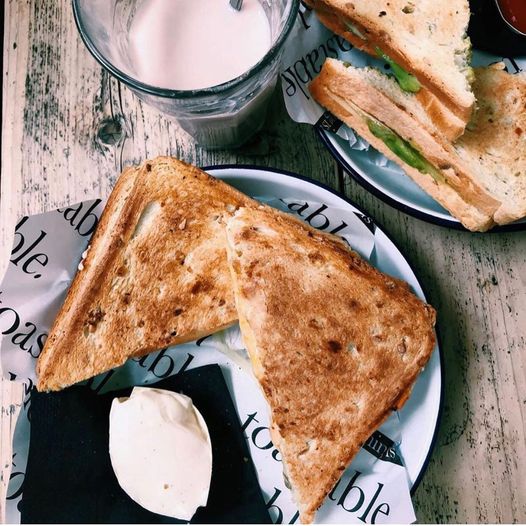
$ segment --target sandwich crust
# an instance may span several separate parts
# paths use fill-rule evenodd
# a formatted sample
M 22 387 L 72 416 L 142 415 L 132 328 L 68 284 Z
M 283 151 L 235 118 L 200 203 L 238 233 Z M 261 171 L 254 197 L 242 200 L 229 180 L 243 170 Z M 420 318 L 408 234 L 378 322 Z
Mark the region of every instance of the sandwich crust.
M 415 75 L 422 85 L 447 108 L 441 108 L 435 103 L 429 109 L 442 120 L 445 135 L 451 139 L 459 135 L 471 117 L 475 101 L 467 76 L 470 44 L 466 34 L 470 14 L 468 1 L 456 0 L 445 2 L 393 0 L 387 3 L 375 1 L 319 0 L 306 0 L 307 4 L 314 9 L 320 21 L 330 29 L 350 42 L 357 48 L 375 56 L 377 46 L 405 70 Z M 360 37 L 348 29 L 344 22 L 351 23 L 364 38 Z
M 419 92 L 415 95 L 426 112 L 426 117 L 432 120 L 436 129 L 440 130 L 441 134 L 447 139 L 453 141 L 465 132 L 466 120 L 459 117 L 449 108 L 435 95 L 428 88 L 422 87 Z M 316 13 L 323 25 L 352 43 L 354 47 L 361 49 L 374 56 L 376 55 L 375 47 L 369 45 L 350 31 L 347 30 L 339 18 L 332 13 L 317 10 Z
M 160 157 L 134 168 L 129 168 L 120 177 L 106 205 L 81 270 L 77 272 L 64 304 L 56 318 L 37 364 L 38 389 L 42 391 L 57 390 L 123 364 L 128 358 L 201 337 L 226 327 L 236 321 L 237 317 L 226 256 L 226 241 L 223 218 L 241 206 L 250 206 L 252 201 L 235 189 L 194 167 L 168 157 Z
M 285 474 L 300 510 L 300 518 L 303 523 L 312 522 L 316 511 L 365 441 L 393 410 L 405 402 L 418 375 L 430 357 L 435 344 L 434 330 L 435 311 L 416 297 L 404 282 L 381 273 L 364 261 L 338 238 L 315 230 L 286 214 L 262 206 L 251 210 L 241 207 L 227 223 L 228 255 L 242 334 L 272 415 L 271 433 L 274 444 L 282 454 Z
M 455 114 L 447 107 L 431 92 L 427 88 L 422 88 L 415 96 L 424 109 L 436 128 L 448 141 L 454 141 L 465 132 L 466 122 Z

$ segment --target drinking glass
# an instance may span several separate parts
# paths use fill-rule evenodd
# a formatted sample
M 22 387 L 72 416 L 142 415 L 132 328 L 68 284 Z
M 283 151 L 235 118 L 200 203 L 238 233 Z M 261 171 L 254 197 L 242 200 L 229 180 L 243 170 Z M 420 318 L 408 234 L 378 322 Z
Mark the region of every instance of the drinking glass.
M 299 7 L 299 0 L 259 0 L 269 21 L 271 33 L 271 47 L 260 61 L 241 75 L 227 82 L 208 88 L 192 90 L 173 90 L 147 84 L 137 77 L 131 56 L 129 35 L 134 16 L 140 8 L 142 0 L 72 0 L 75 20 L 82 39 L 90 52 L 103 67 L 132 90 L 140 99 L 164 113 L 175 118 L 183 129 L 187 132 L 202 146 L 211 149 L 238 147 L 249 140 L 263 125 L 269 101 L 277 82 L 279 64 L 286 40 L 293 26 Z M 228 0 L 214 0 L 223 1 L 228 5 Z

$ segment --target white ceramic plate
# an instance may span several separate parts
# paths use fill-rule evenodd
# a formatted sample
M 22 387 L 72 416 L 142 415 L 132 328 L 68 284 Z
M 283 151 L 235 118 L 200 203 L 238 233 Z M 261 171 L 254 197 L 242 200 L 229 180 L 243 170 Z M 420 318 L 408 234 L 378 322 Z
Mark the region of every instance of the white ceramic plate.
M 373 162 L 372 157 L 368 151 L 361 151 L 352 149 L 347 141 L 332 132 L 318 128 L 318 132 L 326 146 L 337 161 L 356 181 L 369 191 L 390 205 L 408 214 L 429 222 L 453 228 L 464 229 L 460 222 L 431 197 L 427 194 L 394 163 L 390 162 L 385 166 L 379 166 Z M 512 60 L 482 52 L 475 51 L 473 55 L 473 63 L 476 67 L 504 60 L 510 72 L 522 71 L 526 70 L 526 57 Z M 526 219 L 511 224 L 493 228 L 490 232 L 522 230 L 526 230 Z
M 438 345 L 423 373 L 419 376 L 410 398 L 399 413 L 402 430 L 401 452 L 412 484 L 412 491 L 415 490 L 425 470 L 435 441 L 442 404 L 442 363 Z M 209 174 L 221 179 L 249 195 L 292 195 L 296 198 L 319 202 L 331 207 L 347 209 L 365 216 L 364 212 L 329 188 L 295 174 L 284 171 L 243 166 L 224 166 L 204 168 Z M 425 296 L 415 275 L 406 260 L 394 244 L 378 226 L 374 225 L 376 241 L 371 263 L 380 270 L 402 279 L 410 284 L 413 290 L 421 299 L 425 300 Z

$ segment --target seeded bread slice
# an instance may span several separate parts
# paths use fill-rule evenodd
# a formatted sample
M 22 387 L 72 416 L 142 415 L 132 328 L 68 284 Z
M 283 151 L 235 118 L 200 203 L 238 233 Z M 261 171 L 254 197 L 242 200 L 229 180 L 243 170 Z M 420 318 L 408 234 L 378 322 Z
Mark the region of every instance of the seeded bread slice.
M 456 153 L 453 147 L 436 128 L 417 97 L 401 90 L 393 79 L 372 68 L 356 68 L 333 59 L 327 59 L 320 74 L 309 86 L 315 99 L 367 140 L 373 147 L 401 166 L 412 179 L 471 230 L 484 231 L 493 225 L 493 215 L 501 203 L 480 182 L 467 165 Z M 384 142 L 372 134 L 367 124 L 368 117 L 374 118 L 393 130 L 405 140 L 417 147 L 421 154 L 443 174 L 444 182 L 436 181 L 429 174 L 423 173 L 405 162 L 388 148 Z
M 494 219 L 497 224 L 506 224 L 526 216 L 526 73 L 510 74 L 504 70 L 504 64 L 500 63 L 491 67 L 475 69 L 476 80 L 474 86 L 479 108 L 464 135 L 454 143 L 457 154 L 468 164 L 482 186 L 502 203 L 495 212 Z
M 438 113 L 444 124 L 445 135 L 451 140 L 460 134 L 472 115 L 475 99 L 471 88 L 472 72 L 470 65 L 471 47 L 467 32 L 470 13 L 468 0 L 452 0 L 447 2 L 399 0 L 384 1 L 380 0 L 355 1 L 341 0 L 307 0 L 307 4 L 314 8 L 321 22 L 359 49 L 376 56 L 376 46 L 413 76 L 448 109 L 442 109 L 435 103 L 430 108 L 432 112 Z
M 430 357 L 435 343 L 434 331 L 435 311 L 416 297 L 405 283 L 383 274 L 368 264 L 336 237 L 313 229 L 291 216 L 266 207 L 254 209 L 240 208 L 227 223 L 228 256 L 243 339 L 253 363 L 253 369 L 270 407 L 272 441 L 282 454 L 284 471 L 299 509 L 301 523 L 312 523 L 316 511 L 368 437 L 388 417 L 392 410 L 404 404 L 418 375 Z

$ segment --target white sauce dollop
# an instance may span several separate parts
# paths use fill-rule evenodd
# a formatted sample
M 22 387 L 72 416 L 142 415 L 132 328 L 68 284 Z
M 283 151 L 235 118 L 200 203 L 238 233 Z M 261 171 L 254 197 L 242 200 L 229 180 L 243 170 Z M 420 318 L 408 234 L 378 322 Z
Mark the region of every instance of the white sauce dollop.
M 170 391 L 144 387 L 135 387 L 129 398 L 117 398 L 113 401 L 110 413 L 109 440 L 109 451 L 112 465 L 119 484 L 132 499 L 151 512 L 184 520 L 190 520 L 199 506 L 206 506 L 210 486 L 212 467 L 212 453 L 210 437 L 205 421 L 189 397 Z

